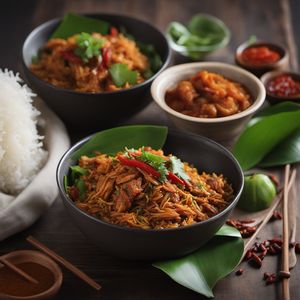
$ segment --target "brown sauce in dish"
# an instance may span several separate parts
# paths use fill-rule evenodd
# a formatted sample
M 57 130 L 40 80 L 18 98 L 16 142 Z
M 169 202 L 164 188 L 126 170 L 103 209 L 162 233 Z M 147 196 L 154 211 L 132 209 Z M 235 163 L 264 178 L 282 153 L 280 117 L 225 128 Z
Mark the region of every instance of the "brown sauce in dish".
M 54 283 L 54 276 L 52 272 L 47 268 L 39 264 L 31 262 L 25 262 L 23 263 L 16 264 L 16 266 L 38 281 L 38 284 L 32 283 L 28 281 L 24 278 L 17 274 L 6 266 L 0 268 L 0 293 L 13 296 L 30 296 L 38 294 L 43 292 L 49 289 Z
M 165 99 L 168 106 L 177 111 L 184 114 L 195 117 L 208 118 L 213 118 L 224 117 L 238 113 L 245 110 L 251 105 L 253 101 L 250 94 L 243 85 L 228 79 L 218 74 L 206 71 L 200 71 L 194 77 L 179 82 L 175 88 L 166 92 Z

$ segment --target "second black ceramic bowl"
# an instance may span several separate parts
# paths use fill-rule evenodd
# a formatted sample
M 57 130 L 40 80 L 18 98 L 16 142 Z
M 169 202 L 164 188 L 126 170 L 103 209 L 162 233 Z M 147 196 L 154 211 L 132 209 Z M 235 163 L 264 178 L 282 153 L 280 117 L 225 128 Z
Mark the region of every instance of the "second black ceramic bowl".
M 57 87 L 46 82 L 35 76 L 28 68 L 31 63 L 32 57 L 36 56 L 39 50 L 47 41 L 62 19 L 57 19 L 51 20 L 41 25 L 31 32 L 26 39 L 23 46 L 22 58 L 23 62 L 23 70 L 25 78 L 34 91 L 45 100 L 50 107 L 57 113 L 66 124 L 69 129 L 76 130 L 84 130 L 95 131 L 101 128 L 105 128 L 110 125 L 115 124 L 133 115 L 144 108 L 149 103 L 151 98 L 149 91 L 151 83 L 156 76 L 161 71 L 168 65 L 170 57 L 170 51 L 168 43 L 164 35 L 157 29 L 151 25 L 143 21 L 128 16 L 108 14 L 87 14 L 88 17 L 101 19 L 107 21 L 114 26 L 118 27 L 122 26 L 139 41 L 153 45 L 160 56 L 163 63 L 159 71 L 153 76 L 144 82 L 131 88 L 113 92 L 93 93 L 82 93 Z
M 186 161 L 195 165 L 199 171 L 222 173 L 232 185 L 234 190 L 235 198 L 227 208 L 217 215 L 205 221 L 184 227 L 173 229 L 151 230 L 147 230 L 123 227 L 118 226 L 104 222 L 90 215 L 76 207 L 72 200 L 69 198 L 64 189 L 63 178 L 69 172 L 69 167 L 75 163 L 71 158 L 73 153 L 89 140 L 89 137 L 79 142 L 66 152 L 59 164 L 57 170 L 57 179 L 59 190 L 65 206 L 73 221 L 86 236 L 90 240 L 108 254 L 114 256 L 121 258 L 135 260 L 151 260 L 168 259 L 185 255 L 196 250 L 210 239 L 224 223 L 235 206 L 240 196 L 243 186 L 243 173 L 238 163 L 231 153 L 218 144 L 208 139 L 194 135 L 175 132 L 169 132 L 164 148 L 165 153 L 171 153 Z

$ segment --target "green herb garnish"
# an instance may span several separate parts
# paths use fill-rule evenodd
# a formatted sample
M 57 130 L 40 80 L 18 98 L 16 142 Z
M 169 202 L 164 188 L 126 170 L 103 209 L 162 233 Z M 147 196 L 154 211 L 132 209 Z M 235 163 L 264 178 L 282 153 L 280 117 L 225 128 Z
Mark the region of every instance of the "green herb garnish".
M 38 56 L 37 55 L 33 55 L 35 56 L 32 56 L 31 61 L 32 64 L 37 64 L 39 60 Z
M 148 57 L 150 68 L 153 74 L 154 73 L 158 71 L 162 65 L 162 61 L 160 57 L 156 51 L 153 45 L 149 44 L 146 44 L 139 41 L 136 41 L 136 43 L 141 52 Z
M 75 179 L 83 175 L 86 175 L 88 171 L 88 170 L 81 167 L 77 165 L 76 166 L 72 166 L 70 167 L 71 171 L 71 177 L 72 181 L 75 181 Z
M 82 33 L 76 36 L 76 43 L 78 47 L 74 49 L 74 53 L 81 58 L 84 62 L 88 62 L 91 58 L 100 56 L 101 54 L 100 49 L 104 46 L 105 42 L 105 40 L 99 38 L 95 38 L 93 37 L 88 33 L 82 32 Z
M 109 68 L 109 72 L 115 85 L 118 87 L 122 87 L 127 83 L 133 85 L 137 83 L 137 79 L 138 73 L 137 71 L 133 71 L 128 68 L 128 65 L 124 64 L 116 63 L 118 64 L 114 64 Z
M 84 198 L 85 194 L 87 189 L 84 181 L 80 178 L 81 179 L 76 180 L 75 185 L 79 192 L 79 198 L 82 199 Z
M 225 46 L 228 42 L 230 37 L 230 32 L 226 25 L 220 20 L 212 16 L 204 14 L 197 14 L 188 22 L 187 27 L 178 22 L 171 22 L 168 27 L 167 32 L 170 39 L 176 44 L 180 47 L 180 53 L 189 57 L 193 59 L 199 59 L 204 55 L 212 51 Z
M 68 190 L 68 179 L 67 175 L 64 175 L 63 179 L 63 183 L 65 192 L 69 191 Z
M 171 165 L 171 169 L 172 173 L 173 173 L 182 179 L 189 182 L 190 178 L 186 173 L 184 170 L 184 166 L 180 159 L 175 156 L 171 156 L 170 159 Z
M 125 27 L 121 26 L 120 28 L 120 32 L 129 39 L 133 40 L 137 45 L 141 52 L 148 57 L 150 68 L 146 70 L 143 74 L 144 77 L 148 79 L 148 78 L 152 77 L 154 73 L 158 71 L 162 65 L 163 64 L 161 58 L 155 49 L 153 45 L 144 43 L 136 40 L 134 36 L 128 33 Z
M 136 158 L 148 164 L 155 169 L 160 173 L 160 179 L 163 183 L 166 179 L 166 177 L 168 173 L 168 171 L 165 165 L 166 162 L 164 158 L 158 155 L 156 155 L 147 151 L 144 151 L 142 148 L 142 155 L 137 157 Z

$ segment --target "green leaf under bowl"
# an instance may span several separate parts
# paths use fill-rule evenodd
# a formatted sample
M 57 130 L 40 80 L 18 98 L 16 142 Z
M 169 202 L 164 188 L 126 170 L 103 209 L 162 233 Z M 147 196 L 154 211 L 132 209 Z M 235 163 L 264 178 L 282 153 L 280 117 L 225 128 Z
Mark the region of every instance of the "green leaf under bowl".
M 60 38 L 65 39 L 73 35 L 83 32 L 89 33 L 98 32 L 102 34 L 108 34 L 110 26 L 108 22 L 102 20 L 81 16 L 76 14 L 68 13 L 64 17 L 60 24 L 50 37 L 53 38 Z
M 214 297 L 212 289 L 218 281 L 233 271 L 238 264 L 243 254 L 244 248 L 244 243 L 238 231 L 234 228 L 227 225 L 224 225 L 208 243 L 195 252 L 182 258 L 166 261 L 153 263 L 153 266 L 163 271 L 175 281 L 184 286 L 207 297 Z
M 123 126 L 101 131 L 97 133 L 86 143 L 72 155 L 72 159 L 77 161 L 82 155 L 92 156 L 96 150 L 100 152 L 113 155 L 122 150 L 126 147 L 129 148 L 138 148 L 144 146 L 150 146 L 155 149 L 159 149 L 163 147 L 167 136 L 168 131 L 167 127 L 162 126 L 142 125 L 132 125 L 128 126 Z
M 268 108 L 259 115 L 256 120 L 252 121 L 239 138 L 233 149 L 233 154 L 236 156 L 244 171 L 262 162 L 267 155 L 271 155 L 271 158 L 269 157 L 267 161 L 268 166 L 273 166 L 284 163 L 284 161 L 295 162 L 299 161 L 298 142 L 297 133 L 294 132 L 300 128 L 300 107 L 296 104 L 286 103 Z M 283 152 L 281 151 L 286 151 L 286 142 L 293 146 L 293 151 Z M 272 151 L 276 151 L 272 155 Z

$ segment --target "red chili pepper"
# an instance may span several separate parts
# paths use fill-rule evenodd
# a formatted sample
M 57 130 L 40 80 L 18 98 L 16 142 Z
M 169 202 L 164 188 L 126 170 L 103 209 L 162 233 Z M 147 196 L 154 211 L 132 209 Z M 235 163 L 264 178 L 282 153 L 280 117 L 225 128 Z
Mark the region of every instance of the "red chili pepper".
M 153 176 L 153 177 L 158 178 L 162 175 L 161 174 L 148 164 L 138 160 L 126 158 L 126 157 L 119 155 L 118 158 L 120 162 L 124 165 L 138 168 L 143 169 L 141 170 L 145 171 Z M 178 177 L 178 176 L 171 172 L 169 172 L 167 176 L 168 180 L 171 182 L 175 184 L 179 184 L 183 185 L 188 186 L 188 183 L 184 180 Z
M 187 185 L 186 181 L 178 177 L 178 176 L 171 172 L 169 172 L 167 176 L 167 177 L 172 183 L 179 184 L 187 186 Z
M 61 54 L 64 59 L 68 61 L 76 64 L 80 64 L 82 63 L 82 59 L 76 55 L 74 54 L 72 50 L 67 50 L 69 51 L 62 51 Z
M 117 36 L 119 32 L 118 31 L 115 27 L 110 27 L 110 35 L 114 37 L 116 37 Z
M 108 68 L 109 66 L 109 65 L 111 58 L 111 49 L 106 47 L 107 48 L 102 48 L 101 53 L 102 51 L 102 65 L 104 68 Z
M 161 174 L 152 167 L 146 163 L 143 162 L 138 160 L 126 158 L 126 157 L 119 155 L 118 158 L 118 160 L 124 165 L 139 168 L 146 172 L 150 174 L 154 177 L 159 178 Z

